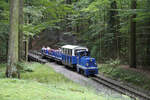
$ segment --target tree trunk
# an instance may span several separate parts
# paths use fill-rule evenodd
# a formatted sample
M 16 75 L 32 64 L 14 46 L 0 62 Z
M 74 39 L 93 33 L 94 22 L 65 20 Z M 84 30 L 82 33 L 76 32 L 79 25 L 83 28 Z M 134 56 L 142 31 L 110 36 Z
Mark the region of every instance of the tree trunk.
M 68 32 L 72 31 L 72 29 L 71 24 L 70 26 L 71 21 L 72 20 L 68 19 L 70 14 L 68 13 L 67 12 L 66 19 L 66 25 L 67 23 L 66 31 Z M 66 4 L 72 5 L 70 4 L 72 4 L 72 0 L 66 0 Z
M 130 30 L 129 45 L 129 61 L 130 67 L 136 68 L 136 21 L 133 20 L 136 18 L 136 14 L 135 14 L 131 16 L 130 21 Z M 132 10 L 136 9 L 136 0 L 131 0 L 131 8 Z
M 118 39 L 119 35 L 119 30 L 118 32 L 119 28 L 118 25 L 119 27 L 119 19 L 117 15 L 118 15 L 118 11 L 115 11 L 116 8 L 117 10 L 117 2 L 114 0 L 113 0 L 110 5 L 111 9 L 109 13 L 108 29 L 108 32 L 112 34 L 113 34 L 112 44 L 113 56 L 112 54 L 113 58 L 119 58 L 119 37 Z
M 22 20 L 24 20 L 23 15 L 23 10 L 24 0 L 19 0 L 19 61 L 22 61 L 23 59 L 24 54 L 23 56 L 24 53 L 23 52 L 23 25 L 24 21 Z
M 6 76 L 10 78 L 15 77 L 17 77 L 18 73 L 17 75 L 17 70 L 18 54 L 18 29 L 19 13 L 19 0 L 10 0 L 10 28 L 9 39 L 8 54 L 8 59 L 6 72 Z
M 24 40 L 25 45 L 24 43 L 25 47 L 25 60 L 27 63 L 28 59 L 28 48 L 29 46 L 28 41 L 28 37 L 27 36 L 25 42 Z

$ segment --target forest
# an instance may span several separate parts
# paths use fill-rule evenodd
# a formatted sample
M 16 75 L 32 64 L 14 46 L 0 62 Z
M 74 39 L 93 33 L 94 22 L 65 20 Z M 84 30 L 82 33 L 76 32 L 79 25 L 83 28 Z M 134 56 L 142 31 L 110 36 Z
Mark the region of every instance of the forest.
M 29 55 L 31 52 L 35 51 L 41 54 L 43 46 L 47 46 L 52 48 L 52 50 L 57 49 L 61 52 L 60 47 L 67 44 L 74 45 L 80 45 L 89 49 L 91 59 L 94 59 L 94 68 L 96 68 L 98 75 L 118 83 L 122 83 L 129 88 L 135 89 L 139 94 L 141 92 L 150 99 L 150 25 L 150 0 L 0 0 L 0 91 L 1 89 L 0 98 L 4 100 L 60 100 L 60 97 L 63 100 L 94 100 L 100 100 L 99 97 L 103 100 L 133 100 L 128 97 L 130 93 L 119 93 L 116 98 L 113 94 L 118 93 L 118 91 L 112 91 L 112 87 L 106 89 L 105 85 L 97 85 L 98 82 L 91 80 L 94 76 L 91 77 L 84 75 L 84 70 L 77 71 L 78 63 L 75 64 L 76 72 L 53 62 L 48 62 L 48 59 L 38 58 L 47 62 L 46 64 L 42 64 L 33 62 L 30 62 Z M 104 92 L 103 89 L 107 92 L 111 90 L 112 95 L 105 95 L 108 93 L 101 94 L 95 93 L 84 85 L 90 84 L 91 87 L 95 83 L 96 87 L 96 91 Z M 89 63 L 86 63 L 86 66 L 81 66 L 88 69 Z M 74 79 L 82 83 L 77 85 L 78 82 L 74 82 Z M 67 53 L 72 56 L 72 50 L 71 53 Z M 101 86 L 99 91 L 97 88 Z M 80 56 L 75 56 L 79 59 Z M 135 97 L 135 100 L 140 100 Z
M 11 0 L 1 0 L 0 3 L 0 62 L 11 62 L 11 60 L 16 60 L 11 63 L 21 61 L 27 59 L 27 54 L 30 42 L 30 40 L 45 30 L 53 30 L 58 31 L 56 35 L 66 33 L 76 36 L 78 41 L 80 41 L 79 45 L 83 45 L 88 47 L 91 51 L 91 55 L 96 58 L 99 63 L 106 63 L 111 60 L 118 60 L 122 64 L 129 65 L 134 68 L 141 66 L 147 69 L 149 65 L 150 53 L 150 45 L 149 47 L 150 39 L 150 34 L 149 36 L 150 28 L 150 21 L 149 23 L 150 15 L 149 7 L 150 1 L 148 0 L 13 0 L 11 3 Z M 8 57 L 13 56 L 12 59 Z

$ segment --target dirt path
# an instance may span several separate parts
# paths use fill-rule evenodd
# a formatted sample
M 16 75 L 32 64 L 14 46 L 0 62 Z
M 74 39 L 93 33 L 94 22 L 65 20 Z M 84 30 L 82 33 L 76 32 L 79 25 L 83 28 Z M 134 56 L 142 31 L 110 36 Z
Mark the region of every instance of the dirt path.
M 55 64 L 56 63 L 47 63 L 47 65 L 49 65 L 51 67 L 57 72 L 62 74 L 66 77 L 73 81 L 82 85 L 90 88 L 96 90 L 95 92 L 97 92 L 99 94 L 106 96 L 107 99 L 108 97 L 108 100 L 110 100 L 109 98 L 110 96 L 117 99 L 118 100 L 134 100 L 132 99 L 127 98 L 129 99 L 126 98 L 126 97 L 119 93 L 108 88 L 103 85 L 101 85 L 94 81 L 89 78 L 85 77 L 81 75 L 76 72 L 74 72 L 70 70 L 69 70 L 63 66 Z

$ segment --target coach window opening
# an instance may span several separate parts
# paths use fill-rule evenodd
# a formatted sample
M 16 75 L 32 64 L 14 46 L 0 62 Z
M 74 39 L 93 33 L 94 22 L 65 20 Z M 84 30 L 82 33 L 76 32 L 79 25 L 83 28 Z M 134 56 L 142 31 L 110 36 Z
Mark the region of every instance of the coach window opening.
M 64 53 L 66 56 L 66 49 L 64 47 Z
M 70 49 L 68 49 L 68 54 L 70 57 Z
M 64 55 L 64 48 L 62 48 L 62 52 Z
M 68 49 L 68 54 L 70 57 L 70 49 Z
M 70 56 L 72 56 L 72 49 L 70 49 Z
M 66 55 L 68 55 L 68 49 L 66 49 Z
M 66 49 L 66 55 L 68 55 L 68 49 Z
M 69 49 L 67 49 L 67 55 L 69 55 Z

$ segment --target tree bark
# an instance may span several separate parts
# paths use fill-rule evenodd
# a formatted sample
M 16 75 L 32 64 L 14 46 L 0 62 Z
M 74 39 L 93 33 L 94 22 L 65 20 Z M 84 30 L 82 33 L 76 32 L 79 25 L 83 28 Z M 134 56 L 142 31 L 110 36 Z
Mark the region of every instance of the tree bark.
M 23 53 L 24 55 L 23 50 L 23 26 L 24 22 L 23 11 L 24 0 L 19 0 L 19 61 L 22 61 L 24 56 Z
M 111 9 L 109 12 L 109 16 L 108 27 L 108 32 L 112 34 L 113 34 L 112 44 L 113 44 L 112 48 L 113 52 L 113 58 L 119 58 L 119 26 L 118 28 L 119 24 L 119 17 L 116 15 L 118 15 L 118 11 L 114 11 L 117 9 L 117 2 L 114 0 L 113 0 L 110 5 Z
M 18 73 L 17 75 L 17 70 L 18 54 L 18 29 L 19 13 L 19 0 L 10 0 L 10 28 L 9 39 L 8 54 L 8 59 L 7 63 L 6 76 L 10 78 L 15 77 L 17 77 Z
M 25 43 L 25 60 L 27 63 L 28 59 L 28 46 L 29 48 L 28 40 L 29 42 L 28 37 L 26 37 L 26 39 L 24 43 Z
M 68 13 L 67 12 L 66 19 L 66 25 L 67 23 L 66 31 L 68 32 L 72 31 L 72 29 L 71 25 L 69 25 L 71 21 L 68 19 L 70 14 Z M 71 5 L 72 4 L 72 0 L 66 0 L 66 4 Z
M 136 18 L 136 14 L 133 14 L 130 18 L 130 29 L 129 44 L 129 61 L 130 67 L 135 68 L 136 68 L 136 21 L 133 20 Z M 136 9 L 136 0 L 131 0 L 131 8 L 132 10 Z

